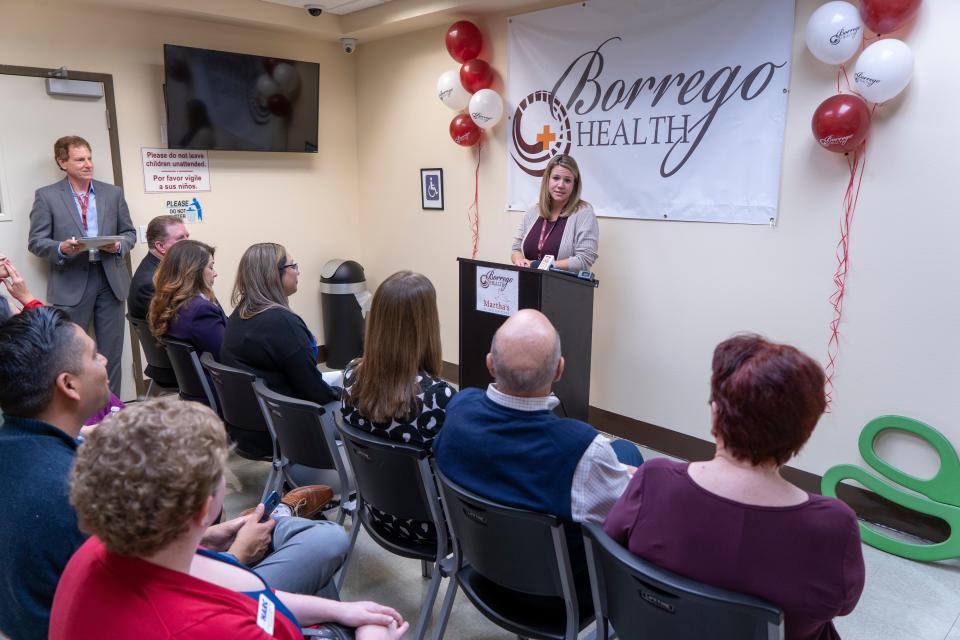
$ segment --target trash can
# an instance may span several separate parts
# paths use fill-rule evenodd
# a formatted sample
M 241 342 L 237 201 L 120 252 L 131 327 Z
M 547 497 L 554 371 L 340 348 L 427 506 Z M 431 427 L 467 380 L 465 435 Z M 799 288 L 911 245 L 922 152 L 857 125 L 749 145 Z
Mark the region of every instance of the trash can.
M 327 262 L 322 268 L 320 284 L 323 330 L 327 356 L 325 363 L 329 368 L 342 369 L 353 359 L 361 355 L 363 350 L 364 320 L 373 295 L 367 290 L 364 269 L 359 263 L 351 260 L 334 259 Z

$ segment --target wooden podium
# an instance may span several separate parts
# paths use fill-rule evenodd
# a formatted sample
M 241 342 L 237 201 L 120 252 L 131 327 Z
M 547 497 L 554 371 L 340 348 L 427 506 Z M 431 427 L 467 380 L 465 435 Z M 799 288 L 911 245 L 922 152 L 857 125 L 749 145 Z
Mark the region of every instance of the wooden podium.
M 485 359 L 495 332 L 515 310 L 530 308 L 538 310 L 548 317 L 560 335 L 565 366 L 563 376 L 552 388 L 562 403 L 557 412 L 586 422 L 588 413 L 590 382 L 593 300 L 598 282 L 586 280 L 562 273 L 519 267 L 513 265 L 459 258 L 459 387 L 486 387 L 492 380 L 487 370 Z

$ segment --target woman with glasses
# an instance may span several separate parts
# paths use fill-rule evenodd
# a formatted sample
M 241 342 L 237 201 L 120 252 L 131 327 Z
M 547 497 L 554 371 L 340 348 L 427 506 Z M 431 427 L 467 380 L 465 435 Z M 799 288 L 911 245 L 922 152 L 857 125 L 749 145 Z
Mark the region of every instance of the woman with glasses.
M 298 290 L 299 265 L 281 244 L 260 243 L 249 247 L 241 258 L 231 299 L 235 309 L 227 321 L 224 339 L 220 354 L 223 364 L 250 371 L 264 380 L 265 384 L 275 392 L 322 405 L 339 400 L 339 393 L 325 382 L 317 367 L 318 345 L 302 318 L 290 309 L 288 298 Z
M 532 262 L 543 260 L 547 256 L 554 256 L 556 268 L 572 271 L 589 270 L 598 257 L 599 227 L 592 206 L 581 198 L 581 175 L 577 164 L 571 156 L 559 153 L 549 161 L 544 171 L 538 202 L 525 213 L 514 239 L 511 260 L 516 266 L 529 267 Z

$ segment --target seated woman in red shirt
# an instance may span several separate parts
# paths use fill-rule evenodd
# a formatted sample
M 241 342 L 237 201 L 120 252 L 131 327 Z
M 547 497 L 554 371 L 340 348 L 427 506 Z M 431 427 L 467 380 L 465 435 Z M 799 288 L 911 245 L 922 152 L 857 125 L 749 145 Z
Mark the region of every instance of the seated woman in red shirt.
M 229 450 L 223 425 L 210 409 L 197 403 L 161 398 L 135 404 L 96 429 L 79 450 L 73 473 L 70 499 L 82 528 L 95 534 L 72 556 L 58 584 L 51 615 L 49 635 L 52 640 L 107 638 L 175 638 L 179 640 L 217 638 L 301 638 L 300 627 L 331 622 L 356 629 L 356 640 L 401 638 L 408 626 L 394 609 L 371 602 L 344 602 L 271 590 L 258 575 L 229 555 L 198 549 L 200 539 L 222 509 L 224 494 L 224 464 Z
M 782 478 L 780 468 L 804 446 L 825 408 L 824 373 L 817 363 L 793 347 L 772 343 L 756 335 L 740 335 L 724 341 L 714 351 L 710 402 L 716 453 L 708 462 L 680 463 L 657 458 L 642 465 L 608 516 L 603 530 L 633 553 L 667 569 L 705 583 L 764 598 L 784 610 L 786 640 L 825 640 L 839 638 L 831 619 L 852 612 L 864 587 L 865 574 L 857 517 L 849 507 L 836 499 L 809 494 Z

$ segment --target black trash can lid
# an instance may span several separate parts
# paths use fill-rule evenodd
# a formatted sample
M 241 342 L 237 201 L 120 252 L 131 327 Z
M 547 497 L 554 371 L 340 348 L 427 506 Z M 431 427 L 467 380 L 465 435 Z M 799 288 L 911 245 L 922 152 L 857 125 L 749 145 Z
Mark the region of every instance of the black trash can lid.
M 338 259 L 332 259 L 325 263 L 321 271 L 321 282 L 328 283 L 356 283 L 365 282 L 365 275 L 363 267 L 358 263 L 352 260 Z

